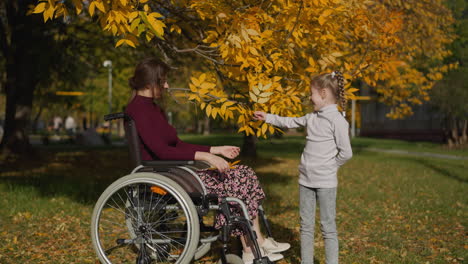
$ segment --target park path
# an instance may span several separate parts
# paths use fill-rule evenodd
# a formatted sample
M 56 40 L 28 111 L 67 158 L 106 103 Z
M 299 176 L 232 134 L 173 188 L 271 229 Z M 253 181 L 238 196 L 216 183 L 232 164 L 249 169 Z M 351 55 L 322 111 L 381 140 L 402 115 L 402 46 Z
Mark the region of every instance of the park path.
M 419 152 L 402 150 L 394 149 L 369 148 L 368 148 L 364 148 L 363 150 L 374 152 L 385 153 L 404 155 L 408 155 L 420 157 L 422 156 L 425 157 L 439 158 L 443 159 L 462 160 L 468 160 L 468 157 L 455 155 L 444 154 L 425 152 Z

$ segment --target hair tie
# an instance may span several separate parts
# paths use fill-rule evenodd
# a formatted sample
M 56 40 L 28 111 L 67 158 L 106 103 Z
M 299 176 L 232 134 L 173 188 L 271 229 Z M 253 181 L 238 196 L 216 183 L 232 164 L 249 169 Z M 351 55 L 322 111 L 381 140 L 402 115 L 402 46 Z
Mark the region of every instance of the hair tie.
M 334 78 L 335 78 L 336 73 L 335 72 L 334 70 L 331 74 L 331 77 Z

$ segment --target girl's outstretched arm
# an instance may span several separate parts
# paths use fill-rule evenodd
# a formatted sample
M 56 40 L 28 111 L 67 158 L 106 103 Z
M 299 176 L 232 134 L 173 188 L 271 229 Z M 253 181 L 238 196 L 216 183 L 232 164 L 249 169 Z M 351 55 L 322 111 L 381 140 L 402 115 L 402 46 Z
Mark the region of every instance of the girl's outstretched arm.
M 308 114 L 304 116 L 300 117 L 283 117 L 276 115 L 270 114 L 266 114 L 265 122 L 279 127 L 294 128 L 303 127 L 307 125 L 307 121 L 309 118 L 311 114 Z

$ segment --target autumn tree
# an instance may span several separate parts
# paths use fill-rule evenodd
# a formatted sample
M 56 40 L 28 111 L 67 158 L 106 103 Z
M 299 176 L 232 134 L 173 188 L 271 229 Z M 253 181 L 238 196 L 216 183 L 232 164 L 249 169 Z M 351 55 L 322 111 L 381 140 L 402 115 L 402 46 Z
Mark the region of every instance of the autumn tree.
M 0 152 L 6 156 L 12 153 L 26 155 L 33 152 L 28 138 L 30 122 L 39 116 L 32 117 L 33 103 L 36 99 L 38 114 L 42 107 L 53 104 L 56 98 L 52 96 L 54 91 L 72 89 L 79 87 L 89 74 L 102 64 L 102 58 L 107 56 L 113 50 L 107 48 L 114 46 L 112 38 L 97 33 L 101 32 L 97 26 L 92 23 L 67 23 L 71 18 L 56 20 L 45 24 L 40 16 L 26 15 L 36 1 L 32 0 L 18 1 L 14 0 L 0 1 L 0 61 L 4 70 L 0 80 L 2 91 L 6 96 L 6 103 L 1 105 L 5 110 L 4 132 L 0 145 Z
M 453 55 L 447 58 L 447 61 L 451 63 L 458 63 L 459 67 L 449 72 L 443 79 L 439 81 L 431 91 L 431 102 L 440 112 L 444 114 L 444 125 L 447 142 L 450 147 L 456 147 L 465 146 L 468 142 L 468 66 L 466 63 L 468 60 L 468 33 L 467 29 L 468 19 L 468 5 L 467 1 L 450 1 L 449 5 L 456 19 L 456 23 L 453 26 L 458 37 L 450 47 Z
M 451 28 L 453 21 L 450 11 L 444 7 L 441 0 L 416 0 L 402 1 L 386 0 L 352 1 L 330 0 L 287 1 L 283 0 L 266 1 L 170 0 L 151 1 L 145 0 L 72 0 L 73 8 L 58 0 L 40 0 L 31 11 L 42 14 L 45 21 L 73 13 L 92 18 L 106 31 L 119 38 L 115 46 L 127 45 L 134 47 L 143 42 L 149 42 L 162 53 L 166 60 L 188 54 L 196 54 L 206 65 L 202 72 L 198 71 L 190 78 L 187 99 L 197 102 L 200 108 L 211 118 L 235 121 L 248 140 L 246 146 L 254 146 L 254 137 L 261 137 L 275 132 L 276 128 L 251 119 L 252 110 L 261 110 L 286 116 L 300 115 L 303 110 L 303 100 L 308 93 L 310 75 L 337 70 L 341 70 L 347 80 L 346 93 L 350 99 L 358 89 L 352 86 L 353 80 L 361 79 L 374 88 L 381 96 L 382 101 L 392 106 L 389 117 L 400 118 L 411 114 L 411 106 L 429 100 L 428 93 L 432 86 L 452 65 L 443 64 L 443 59 L 449 55 L 446 45 L 452 41 Z

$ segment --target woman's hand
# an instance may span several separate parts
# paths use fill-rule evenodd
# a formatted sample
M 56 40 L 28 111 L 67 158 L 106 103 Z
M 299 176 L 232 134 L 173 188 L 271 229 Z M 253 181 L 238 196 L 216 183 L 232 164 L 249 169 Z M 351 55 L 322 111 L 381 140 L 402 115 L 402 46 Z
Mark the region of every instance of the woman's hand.
M 218 155 L 221 155 L 227 158 L 232 159 L 238 156 L 240 152 L 240 148 L 239 147 L 231 146 L 217 146 L 216 147 L 212 147 L 211 146 L 210 153 Z
M 253 115 L 253 117 L 255 120 L 259 120 L 264 121 L 266 120 L 266 113 L 261 111 L 255 111 Z
M 207 162 L 218 169 L 220 172 L 224 172 L 230 168 L 228 162 L 222 158 L 213 154 L 207 152 L 203 152 L 197 151 L 195 154 L 195 160 L 202 160 Z

